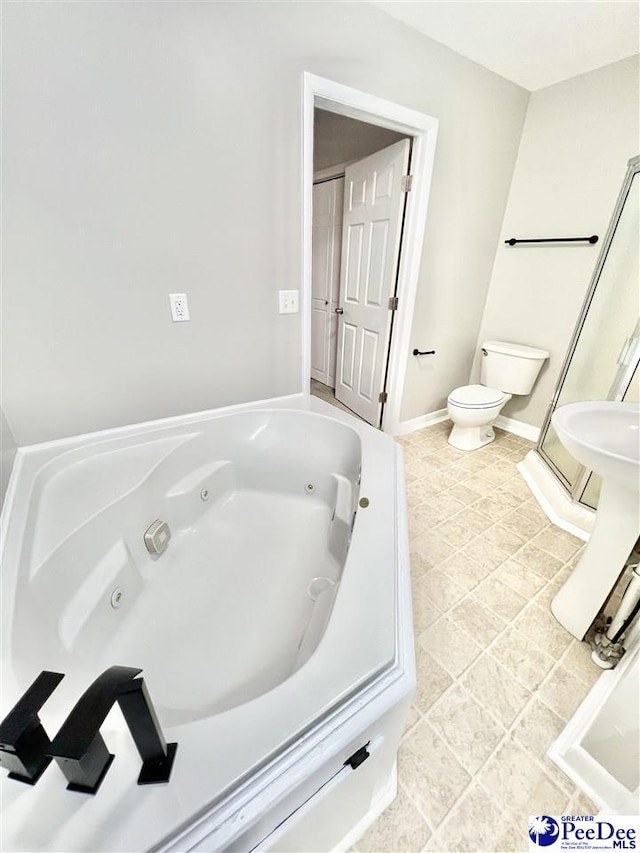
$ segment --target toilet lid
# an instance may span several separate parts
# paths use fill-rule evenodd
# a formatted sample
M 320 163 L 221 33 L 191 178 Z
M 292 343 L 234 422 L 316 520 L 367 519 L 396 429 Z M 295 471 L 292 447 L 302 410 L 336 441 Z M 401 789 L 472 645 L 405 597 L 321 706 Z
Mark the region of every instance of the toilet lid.
M 504 396 L 502 391 L 481 385 L 476 384 L 464 386 L 454 389 L 449 396 L 450 402 L 463 407 L 474 408 L 476 407 L 481 408 L 496 405 L 503 400 Z

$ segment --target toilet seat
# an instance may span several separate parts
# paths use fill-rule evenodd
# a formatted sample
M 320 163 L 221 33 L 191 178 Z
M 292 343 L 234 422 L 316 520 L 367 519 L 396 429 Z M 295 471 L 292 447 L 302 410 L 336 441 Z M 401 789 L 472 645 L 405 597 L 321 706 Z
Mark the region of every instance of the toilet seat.
M 447 401 L 462 408 L 475 409 L 489 408 L 500 404 L 504 400 L 505 395 L 502 391 L 482 385 L 477 384 L 473 385 L 462 386 L 453 390 L 450 394 Z

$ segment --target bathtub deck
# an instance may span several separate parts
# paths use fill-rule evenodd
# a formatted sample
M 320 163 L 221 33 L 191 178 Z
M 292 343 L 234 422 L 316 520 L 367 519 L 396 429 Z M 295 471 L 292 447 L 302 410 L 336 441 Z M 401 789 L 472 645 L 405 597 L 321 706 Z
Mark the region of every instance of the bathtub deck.
M 497 430 L 497 441 L 469 455 L 451 448 L 446 440 L 450 424 L 446 421 L 402 439 L 407 483 L 418 682 L 417 693 L 399 754 L 399 791 L 397 799 L 352 850 L 359 851 L 480 851 L 487 852 L 528 850 L 527 822 L 530 814 L 597 814 L 597 809 L 546 756 L 546 752 L 601 672 L 590 661 L 588 646 L 573 639 L 550 615 L 549 602 L 576 562 L 584 543 L 548 523 L 515 467 L 532 446 L 530 442 Z

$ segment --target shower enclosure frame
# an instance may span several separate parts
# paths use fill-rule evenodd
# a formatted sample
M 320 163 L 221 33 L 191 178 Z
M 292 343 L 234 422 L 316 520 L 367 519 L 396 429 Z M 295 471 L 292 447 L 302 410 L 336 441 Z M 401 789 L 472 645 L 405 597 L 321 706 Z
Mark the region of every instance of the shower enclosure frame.
M 580 466 L 575 482 L 571 483 L 542 447 L 548 433 L 552 415 L 555 410 L 567 376 L 598 286 L 605 263 L 635 176 L 640 170 L 640 155 L 629 159 L 627 170 L 590 282 L 549 406 L 539 436 L 536 451 L 569 494 L 572 499 L 591 509 L 595 508 L 581 501 L 593 472 L 584 466 Z M 623 399 L 640 364 L 640 319 L 632 335 L 625 341 L 618 357 L 618 370 L 610 388 L 607 399 L 618 401 Z M 634 350 L 626 365 L 624 362 L 630 355 L 630 350 Z

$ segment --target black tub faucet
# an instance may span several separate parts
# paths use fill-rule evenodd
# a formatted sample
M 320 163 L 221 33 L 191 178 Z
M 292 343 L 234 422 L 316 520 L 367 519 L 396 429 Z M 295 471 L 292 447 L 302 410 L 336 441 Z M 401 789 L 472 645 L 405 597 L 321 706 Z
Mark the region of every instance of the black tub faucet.
M 32 785 L 36 783 L 51 761 L 49 751 L 51 744 L 39 717 L 39 711 L 64 677 L 58 673 L 42 671 L 0 725 L 0 764 L 9 771 L 9 778 Z
M 9 771 L 9 778 L 32 784 L 36 783 L 53 757 L 68 781 L 67 789 L 93 794 L 98 790 L 114 757 L 107 749 L 99 730 L 111 708 L 118 702 L 143 762 L 138 781 L 140 785 L 167 782 L 170 776 L 177 747 L 176 743 L 166 743 L 143 679 L 135 677 L 142 671 L 138 668 L 113 666 L 101 674 L 84 693 L 71 712 L 54 739 L 50 741 L 41 723 L 38 713 L 63 678 L 62 674 L 44 671 L 40 674 L 0 724 L 0 764 Z
M 113 666 L 101 674 L 84 693 L 70 713 L 47 751 L 49 756 L 53 757 L 68 781 L 67 789 L 92 794 L 98 790 L 114 758 L 109 752 L 99 730 L 111 708 L 118 702 L 143 762 L 138 781 L 140 785 L 168 782 L 177 748 L 177 743 L 166 744 L 143 678 L 135 678 L 142 670 L 138 668 Z

